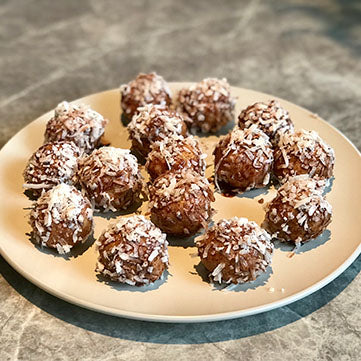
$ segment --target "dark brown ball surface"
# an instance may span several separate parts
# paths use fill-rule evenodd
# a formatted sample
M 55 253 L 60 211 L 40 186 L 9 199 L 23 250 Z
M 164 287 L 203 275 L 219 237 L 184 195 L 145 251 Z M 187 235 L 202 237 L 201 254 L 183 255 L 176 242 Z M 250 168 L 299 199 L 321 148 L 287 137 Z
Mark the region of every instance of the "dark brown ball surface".
M 245 130 L 236 129 L 220 140 L 214 151 L 215 175 L 215 183 L 219 188 L 223 188 L 241 191 L 246 191 L 251 189 L 264 187 L 269 183 L 273 160 L 273 152 L 271 144 L 267 136 L 261 131 L 253 127 Z
M 45 142 L 66 141 L 70 141 L 77 145 L 82 150 L 87 153 L 89 153 L 100 144 L 100 140 L 104 133 L 104 129 L 109 120 L 103 118 L 103 116 L 93 110 L 88 106 L 83 104 L 77 105 L 64 101 L 55 108 L 55 116 L 49 120 L 46 127 L 45 136 Z
M 55 142 L 53 143 L 47 143 L 41 146 L 30 158 L 23 174 L 24 178 L 24 188 L 31 190 L 33 196 L 37 197 L 41 195 L 42 192 L 48 190 L 56 185 L 60 183 L 65 183 L 71 185 L 76 184 L 77 180 L 76 174 L 77 172 L 78 158 L 81 152 L 77 146 L 70 142 Z
M 115 211 L 127 208 L 138 199 L 142 188 L 142 178 L 139 171 L 136 157 L 131 154 L 129 150 L 112 147 L 102 147 L 93 151 L 89 156 L 82 158 L 79 162 L 79 170 L 78 174 L 79 182 L 90 200 L 95 204 L 96 208 L 106 211 L 110 210 Z
M 177 101 L 177 109 L 179 113 L 183 115 L 190 129 L 196 131 L 200 131 L 204 133 L 212 133 L 216 132 L 223 126 L 234 119 L 235 98 L 231 97 L 230 87 L 226 79 L 207 78 L 189 88 L 181 89 L 178 94 Z
M 222 219 L 214 226 L 207 231 L 196 243 L 201 261 L 210 273 L 210 278 L 214 281 L 220 283 L 230 283 L 239 284 L 254 280 L 258 276 L 265 271 L 266 267 L 270 264 L 274 247 L 271 241 L 271 236 L 254 222 L 244 218 L 235 217 L 230 220 Z
M 146 169 L 149 174 L 152 181 L 169 170 L 173 170 L 176 171 L 184 169 L 192 169 L 201 175 L 204 175 L 206 165 L 205 161 L 206 155 L 202 151 L 198 140 L 192 136 L 185 137 L 177 136 L 165 138 L 165 140 L 154 144 L 151 151 L 148 156 L 146 164 Z
M 30 224 L 32 228 L 32 237 L 34 241 L 42 246 L 56 249 L 61 254 L 68 253 L 74 245 L 85 242 L 92 231 L 93 219 L 93 210 L 89 201 L 73 186 L 65 184 L 60 184 L 42 194 L 35 204 L 30 214 Z
M 146 158 L 151 149 L 152 145 L 156 142 L 162 141 L 169 137 L 178 136 L 187 136 L 187 127 L 182 118 L 179 114 L 171 110 L 166 106 L 149 104 L 139 109 L 139 113 L 133 117 L 132 121 L 128 125 L 129 137 L 132 142 L 132 149 Z
M 305 175 L 290 178 L 278 191 L 276 196 L 266 207 L 266 213 L 263 227 L 275 237 L 283 241 L 289 241 L 298 244 L 302 242 L 306 242 L 320 235 L 326 228 L 331 221 L 332 211 L 332 207 L 322 195 L 324 183 L 321 181 L 316 181 Z
M 207 179 L 190 169 L 176 172 L 169 171 L 156 179 L 153 184 L 149 186 L 150 201 L 149 208 L 151 215 L 151 219 L 160 229 L 168 234 L 182 236 L 188 236 L 194 234 L 202 228 L 206 227 L 212 215 L 211 203 L 215 200 Z
M 149 284 L 162 277 L 164 271 L 168 266 L 168 243 L 166 239 L 166 235 L 150 221 L 141 216 L 133 216 L 126 218 L 122 218 L 103 231 L 96 244 L 99 255 L 96 270 L 98 272 L 111 280 L 132 285 L 140 286 Z
M 153 72 L 154 73 L 145 74 L 141 73 L 133 80 L 127 84 L 122 85 L 120 89 L 121 95 L 121 106 L 126 116 L 130 119 L 136 114 L 138 113 L 138 108 L 143 107 L 147 104 L 156 104 L 170 106 L 172 101 L 171 98 L 171 93 L 169 87 L 162 77 Z
M 288 111 L 281 106 L 278 101 L 272 100 L 267 103 L 259 102 L 249 106 L 242 111 L 238 117 L 238 124 L 241 129 L 249 128 L 254 124 L 268 136 L 273 145 L 277 145 L 278 142 L 281 135 L 285 133 L 293 133 L 294 127 L 292 120 L 290 119 Z
M 284 182 L 290 177 L 303 174 L 307 174 L 311 177 L 322 179 L 327 179 L 332 177 L 335 158 L 333 149 L 323 141 L 315 131 L 300 130 L 292 134 L 285 134 L 281 137 L 278 145 L 275 149 L 274 156 L 274 167 L 273 172 L 280 182 Z

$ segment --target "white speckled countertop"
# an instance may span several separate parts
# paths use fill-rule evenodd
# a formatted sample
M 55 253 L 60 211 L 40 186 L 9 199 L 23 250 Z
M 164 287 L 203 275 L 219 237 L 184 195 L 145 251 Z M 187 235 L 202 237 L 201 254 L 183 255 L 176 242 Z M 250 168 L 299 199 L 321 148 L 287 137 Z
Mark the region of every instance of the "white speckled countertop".
M 138 72 L 156 71 L 170 81 L 199 80 L 208 76 L 227 77 L 231 84 L 273 94 L 310 109 L 338 128 L 361 149 L 361 5 L 358 1 L 325 0 L 319 1 L 190 1 L 147 1 L 83 0 L 79 1 L 13 0 L 0 0 L 0 147 L 25 125 L 64 99 L 71 100 L 92 93 L 115 87 L 134 78 Z M 0 360 L 143 360 L 358 360 L 361 353 L 361 276 L 361 256 L 333 282 L 311 296 L 283 308 L 243 319 L 201 324 L 165 324 L 140 322 L 103 315 L 74 306 L 49 295 L 33 285 L 17 273 L 0 256 Z

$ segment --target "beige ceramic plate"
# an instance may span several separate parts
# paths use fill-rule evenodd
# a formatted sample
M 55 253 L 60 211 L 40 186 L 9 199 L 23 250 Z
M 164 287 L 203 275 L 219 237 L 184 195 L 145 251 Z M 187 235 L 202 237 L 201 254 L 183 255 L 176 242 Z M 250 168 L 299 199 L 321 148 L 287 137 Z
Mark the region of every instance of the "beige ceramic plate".
M 27 126 L 9 141 L 0 152 L 0 195 L 2 202 L 0 213 L 0 248 L 2 256 L 22 275 L 41 288 L 62 299 L 90 309 L 114 315 L 145 320 L 172 322 L 195 322 L 221 320 L 254 314 L 282 306 L 306 296 L 330 282 L 350 265 L 360 252 L 361 190 L 359 183 L 361 176 L 361 156 L 343 135 L 312 113 L 288 102 L 280 100 L 282 105 L 288 110 L 297 128 L 314 129 L 334 148 L 336 155 L 335 177 L 328 199 L 334 210 L 333 221 L 323 236 L 301 248 L 299 253 L 290 258 L 292 247 L 276 247 L 271 268 L 255 282 L 230 289 L 216 288 L 201 278 L 203 271 L 194 247 L 183 248 L 180 241 L 174 241 L 169 250 L 171 265 L 165 278 L 151 286 L 139 288 L 101 282 L 94 271 L 96 259 L 95 246 L 90 244 L 88 249 L 78 250 L 77 254 L 67 259 L 52 252 L 35 247 L 25 235 L 30 229 L 27 223 L 27 209 L 32 204 L 22 193 L 22 172 L 29 157 L 42 143 L 45 124 L 53 112 L 45 114 Z M 274 189 L 249 192 L 241 197 L 226 198 L 216 193 L 216 220 L 224 217 L 243 216 L 260 224 L 264 216 L 262 205 L 257 201 L 263 197 L 266 201 L 274 197 Z M 114 146 L 128 148 L 127 133 L 120 120 L 120 105 L 119 91 L 115 89 L 80 99 L 111 120 L 106 132 L 106 137 Z M 236 114 L 242 108 L 254 102 L 269 100 L 271 96 L 246 89 L 232 88 L 233 95 L 238 96 Z M 211 152 L 218 137 L 213 136 L 200 138 L 209 155 L 207 163 L 212 164 Z M 109 219 L 96 215 L 95 220 L 95 239 L 114 216 L 109 215 Z M 173 91 L 183 84 L 172 84 Z M 208 167 L 208 175 L 212 174 L 212 168 Z

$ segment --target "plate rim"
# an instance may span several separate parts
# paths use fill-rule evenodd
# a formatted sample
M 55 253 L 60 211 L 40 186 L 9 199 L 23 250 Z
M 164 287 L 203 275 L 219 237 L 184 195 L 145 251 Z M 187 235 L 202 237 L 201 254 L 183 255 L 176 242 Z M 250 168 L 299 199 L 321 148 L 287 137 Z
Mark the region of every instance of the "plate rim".
M 30 274 L 25 271 L 4 252 L 0 242 L 0 254 L 12 268 L 22 276 L 29 281 L 46 292 L 62 300 L 89 310 L 119 317 L 144 321 L 170 323 L 198 323 L 219 321 L 245 317 L 269 311 L 290 304 L 310 295 L 319 290 L 331 282 L 347 269 L 355 260 L 361 252 L 361 242 L 354 251 L 342 264 L 326 277 L 305 289 L 285 298 L 263 305 L 252 307 L 244 310 L 216 313 L 215 314 L 191 316 L 178 316 L 151 314 L 121 310 L 97 304 L 80 299 L 60 291 L 53 289 L 35 278 Z M 333 130 L 340 136 L 355 150 L 357 155 L 361 158 L 361 153 L 353 143 L 339 129 L 311 111 L 305 108 L 280 97 L 259 91 L 242 87 L 230 86 L 239 90 L 256 93 L 283 101 L 292 104 L 305 112 L 317 115 L 317 120 Z M 52 109 L 38 117 L 26 125 L 13 135 L 3 146 L 0 150 L 0 155 L 13 139 L 27 127 L 52 111 Z M 69 102 L 81 102 L 82 99 L 110 92 L 120 91 L 118 87 L 86 95 Z M 169 82 L 176 87 L 192 83 L 193 82 Z M 4 213 L 1 208 L 0 213 Z
M 332 273 L 328 276 L 315 284 L 291 296 L 285 298 L 281 300 L 270 303 L 265 306 L 263 305 L 254 307 L 244 310 L 219 313 L 209 315 L 187 316 L 177 316 L 148 314 L 126 311 L 91 303 L 61 292 L 55 290 L 50 288 L 46 285 L 21 270 L 6 254 L 4 255 L 0 247 L 0 252 L 3 258 L 22 276 L 33 284 L 51 295 L 77 306 L 87 309 L 91 311 L 98 312 L 113 316 L 142 321 L 169 323 L 200 323 L 221 321 L 250 316 L 270 311 L 290 304 L 306 297 L 316 292 L 330 283 L 347 269 L 355 260 L 361 252 L 361 243 L 351 256 L 340 266 Z

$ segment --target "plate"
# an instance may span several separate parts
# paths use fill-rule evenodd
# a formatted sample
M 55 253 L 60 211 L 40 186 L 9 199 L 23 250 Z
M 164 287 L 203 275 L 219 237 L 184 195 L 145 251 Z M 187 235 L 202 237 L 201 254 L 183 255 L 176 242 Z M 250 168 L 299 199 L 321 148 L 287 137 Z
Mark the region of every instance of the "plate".
M 53 112 L 49 112 L 31 123 L 14 136 L 0 151 L 0 194 L 2 201 L 0 212 L 0 252 L 13 268 L 34 284 L 57 297 L 86 308 L 118 316 L 152 321 L 171 322 L 201 322 L 235 318 L 262 312 L 291 303 L 312 293 L 329 283 L 349 266 L 360 253 L 361 195 L 361 156 L 354 146 L 339 132 L 313 113 L 279 98 L 281 103 L 290 113 L 296 128 L 314 129 L 334 148 L 336 156 L 335 175 L 327 197 L 333 208 L 333 221 L 323 235 L 304 246 L 294 255 L 291 247 L 276 245 L 272 265 L 266 273 L 253 282 L 229 288 L 211 286 L 205 278 L 204 271 L 191 240 L 172 240 L 170 248 L 170 267 L 164 278 L 149 286 L 139 288 L 104 282 L 98 278 L 94 270 L 97 256 L 94 243 L 88 242 L 69 257 L 60 256 L 51 251 L 34 246 L 26 235 L 30 230 L 27 217 L 31 203 L 23 193 L 22 172 L 29 157 L 42 144 L 45 125 Z M 214 220 L 236 216 L 244 216 L 260 224 L 264 216 L 263 205 L 258 202 L 262 197 L 266 202 L 274 197 L 276 191 L 272 188 L 252 191 L 230 199 L 216 193 L 214 207 L 217 211 Z M 88 96 L 77 101 L 86 103 L 110 120 L 104 135 L 115 147 L 130 148 L 126 130 L 121 121 L 119 89 L 114 89 Z M 244 107 L 257 101 L 266 101 L 275 97 L 250 90 L 232 87 L 232 94 L 237 97 L 236 114 Z M 94 239 L 98 237 L 104 227 L 122 214 L 95 215 Z M 208 164 L 212 164 L 212 151 L 219 136 L 200 137 L 208 155 Z M 174 91 L 190 83 L 171 83 L 171 87 Z M 207 169 L 208 175 L 212 175 L 212 166 Z M 145 203 L 141 208 L 143 213 L 146 208 Z

